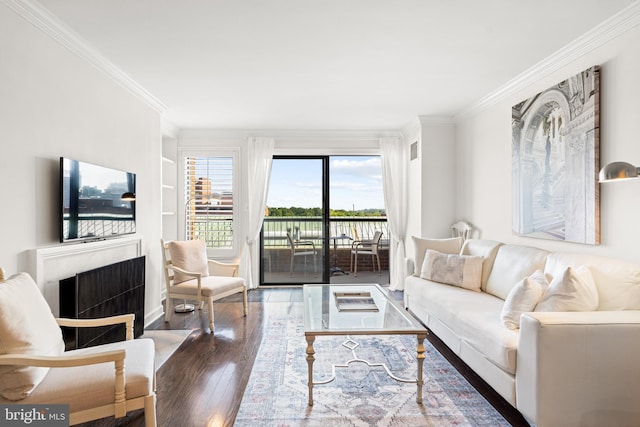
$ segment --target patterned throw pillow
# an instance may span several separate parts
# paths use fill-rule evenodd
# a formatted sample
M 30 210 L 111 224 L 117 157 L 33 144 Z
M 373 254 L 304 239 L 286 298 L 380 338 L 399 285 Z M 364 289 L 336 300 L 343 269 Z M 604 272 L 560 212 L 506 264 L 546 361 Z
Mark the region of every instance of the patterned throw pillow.
M 445 254 L 432 250 L 427 250 L 425 256 L 424 261 L 422 265 L 420 277 L 424 279 L 455 286 L 474 291 L 480 292 L 481 288 L 482 266 L 484 257 L 452 254 Z
M 433 250 L 441 253 L 452 254 L 459 254 L 463 242 L 460 237 L 438 239 L 422 238 L 412 236 L 412 239 L 414 247 L 414 270 L 413 275 L 419 277 L 421 273 L 421 268 L 423 264 L 425 255 L 427 250 Z

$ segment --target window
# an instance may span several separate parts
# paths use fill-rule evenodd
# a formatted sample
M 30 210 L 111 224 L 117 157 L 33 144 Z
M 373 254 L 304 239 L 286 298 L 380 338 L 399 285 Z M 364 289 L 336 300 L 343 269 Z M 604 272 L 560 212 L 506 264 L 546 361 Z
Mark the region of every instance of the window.
M 216 153 L 189 153 L 184 156 L 184 194 L 185 206 L 184 227 L 186 239 L 197 239 L 204 240 L 210 250 L 218 255 L 232 255 L 236 248 L 237 236 L 233 226 L 238 223 L 237 216 L 237 207 L 238 201 L 235 196 L 237 159 L 237 152 Z

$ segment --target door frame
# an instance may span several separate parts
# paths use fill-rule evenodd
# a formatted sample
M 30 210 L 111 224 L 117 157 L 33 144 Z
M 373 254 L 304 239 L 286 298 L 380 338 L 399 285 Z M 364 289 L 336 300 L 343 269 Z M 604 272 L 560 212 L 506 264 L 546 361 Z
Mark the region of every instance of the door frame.
M 264 234 L 263 236 L 264 226 L 261 227 L 259 239 L 259 257 L 260 261 L 259 266 L 259 286 L 280 286 L 301 285 L 305 283 L 329 283 L 330 279 L 330 206 L 330 169 L 329 165 L 330 155 L 274 155 L 273 160 L 322 160 L 322 215 L 321 219 L 323 232 L 322 241 L 322 257 L 323 261 L 322 266 L 322 276 L 321 281 L 308 282 L 265 283 L 264 278 Z

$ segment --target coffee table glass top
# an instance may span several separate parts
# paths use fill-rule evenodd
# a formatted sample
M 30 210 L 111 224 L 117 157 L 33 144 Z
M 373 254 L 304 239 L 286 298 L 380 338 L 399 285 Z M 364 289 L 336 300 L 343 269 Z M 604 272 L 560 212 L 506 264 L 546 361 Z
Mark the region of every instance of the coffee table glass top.
M 424 327 L 407 312 L 394 304 L 379 286 L 375 284 L 336 285 L 318 284 L 310 284 L 303 287 L 305 306 L 305 334 L 322 335 L 358 334 L 362 335 L 379 333 L 390 334 L 410 334 L 425 331 Z M 349 303 L 345 304 L 346 312 L 338 309 L 340 298 L 350 298 L 352 294 L 356 297 L 350 300 L 364 309 L 356 307 L 350 307 Z M 368 300 L 369 296 L 374 302 L 376 307 L 361 306 L 359 299 Z

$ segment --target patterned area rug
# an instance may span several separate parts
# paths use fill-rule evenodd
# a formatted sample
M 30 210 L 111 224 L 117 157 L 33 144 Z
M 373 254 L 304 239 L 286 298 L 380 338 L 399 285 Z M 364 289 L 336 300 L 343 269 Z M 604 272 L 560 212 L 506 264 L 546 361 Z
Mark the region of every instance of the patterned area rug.
M 352 362 L 345 368 L 337 368 L 335 381 L 313 386 L 314 406 L 308 406 L 306 347 L 302 311 L 303 307 L 300 303 L 288 317 L 266 319 L 264 336 L 234 426 L 486 426 L 511 426 L 427 341 L 424 366 L 423 404 L 416 404 L 416 384 L 399 382 L 391 378 L 382 367 L 370 367 L 361 362 Z M 396 377 L 411 379 L 416 377 L 416 338 L 412 336 L 351 336 L 358 345 L 352 350 L 343 345 L 349 337 L 318 337 L 315 342 L 314 383 L 332 378 L 332 364 L 342 364 L 354 358 L 366 359 L 370 363 L 385 363 Z

